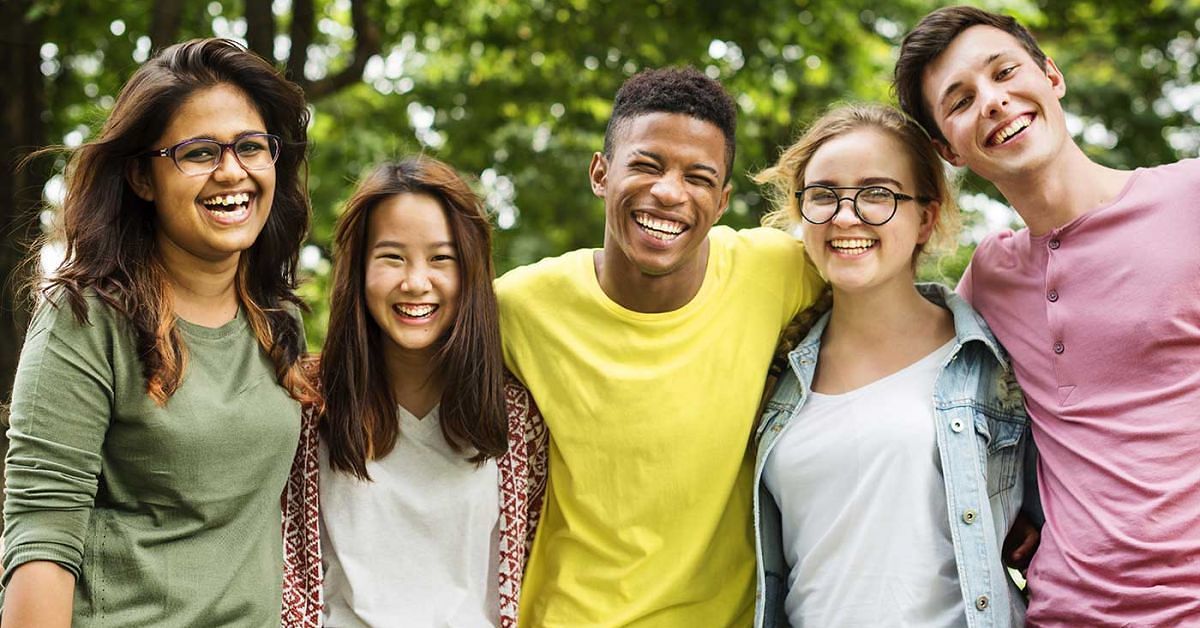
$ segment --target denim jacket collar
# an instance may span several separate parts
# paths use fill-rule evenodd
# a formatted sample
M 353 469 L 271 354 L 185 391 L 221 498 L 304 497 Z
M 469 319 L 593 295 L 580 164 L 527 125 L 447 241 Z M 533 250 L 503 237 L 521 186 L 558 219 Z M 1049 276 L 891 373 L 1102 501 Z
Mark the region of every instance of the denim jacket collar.
M 956 339 L 955 353 L 968 342 L 982 342 L 999 363 L 1008 370 L 1008 360 L 1006 354 L 981 318 L 968 303 L 949 288 L 939 283 L 917 283 L 916 287 L 920 294 L 929 301 L 950 311 L 954 322 Z M 822 337 L 831 317 L 831 312 L 826 312 L 815 324 L 803 340 L 787 355 L 789 364 L 806 388 L 811 386 Z

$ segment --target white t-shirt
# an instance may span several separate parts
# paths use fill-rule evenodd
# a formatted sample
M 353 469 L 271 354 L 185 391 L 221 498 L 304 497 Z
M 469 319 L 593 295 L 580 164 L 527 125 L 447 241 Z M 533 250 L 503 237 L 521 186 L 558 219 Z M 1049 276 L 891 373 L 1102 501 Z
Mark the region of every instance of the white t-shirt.
M 420 421 L 401 406 L 398 413 L 401 430 L 394 449 L 385 458 L 366 463 L 373 482 L 360 481 L 348 473 L 332 471 L 328 463 L 328 452 L 322 443 L 320 458 L 321 535 L 324 567 L 324 625 L 331 627 L 357 626 L 417 626 L 429 628 L 470 628 L 497 625 L 499 607 L 497 585 L 499 497 L 497 467 L 493 459 L 478 467 L 466 460 L 468 453 L 451 451 L 440 429 L 438 407 Z
M 813 393 L 772 449 L 765 466 L 765 482 L 781 510 L 784 550 L 789 569 L 786 609 L 792 627 L 958 627 L 966 624 L 964 605 L 955 561 L 934 427 L 933 393 L 936 378 L 954 343 L 950 342 L 899 372 L 839 396 Z

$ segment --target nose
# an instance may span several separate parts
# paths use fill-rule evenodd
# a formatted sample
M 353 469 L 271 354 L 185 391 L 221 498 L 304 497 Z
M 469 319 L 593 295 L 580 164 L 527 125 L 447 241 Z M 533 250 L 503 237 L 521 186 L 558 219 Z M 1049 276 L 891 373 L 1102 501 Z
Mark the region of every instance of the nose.
M 406 268 L 405 274 L 401 281 L 400 287 L 402 291 L 408 294 L 419 295 L 428 292 L 431 288 L 428 269 L 419 264 L 412 264 Z
M 1009 99 L 1006 90 L 997 85 L 987 85 L 980 88 L 979 96 L 982 106 L 981 110 L 984 116 L 989 118 L 996 117 L 1004 113 L 1009 103 Z
M 678 205 L 684 202 L 685 196 L 682 175 L 678 173 L 668 172 L 659 177 L 653 185 L 651 189 L 651 193 L 659 203 L 665 206 L 671 206 Z
M 248 176 L 245 170 L 237 159 L 232 146 L 226 146 L 221 148 L 221 154 L 218 159 L 217 168 L 213 171 L 213 176 L 217 181 L 226 182 L 231 182 L 240 180 Z
M 837 208 L 833 217 L 830 222 L 835 225 L 841 227 L 850 227 L 862 223 L 854 209 L 852 197 L 843 197 L 838 200 Z

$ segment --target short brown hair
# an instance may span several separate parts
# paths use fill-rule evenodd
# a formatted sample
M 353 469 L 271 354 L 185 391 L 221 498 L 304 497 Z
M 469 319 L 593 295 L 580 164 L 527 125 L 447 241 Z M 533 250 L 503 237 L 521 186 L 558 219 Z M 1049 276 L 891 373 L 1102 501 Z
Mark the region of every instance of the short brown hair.
M 1045 70 L 1047 56 L 1041 49 L 1031 33 L 1011 16 L 993 13 L 969 6 L 953 6 L 936 10 L 927 15 L 904 37 L 894 71 L 893 90 L 903 111 L 918 122 L 934 140 L 946 141 L 932 116 L 923 96 L 922 83 L 926 67 L 941 55 L 956 37 L 970 27 L 980 25 L 993 27 L 1012 35 L 1022 46 L 1041 69 Z

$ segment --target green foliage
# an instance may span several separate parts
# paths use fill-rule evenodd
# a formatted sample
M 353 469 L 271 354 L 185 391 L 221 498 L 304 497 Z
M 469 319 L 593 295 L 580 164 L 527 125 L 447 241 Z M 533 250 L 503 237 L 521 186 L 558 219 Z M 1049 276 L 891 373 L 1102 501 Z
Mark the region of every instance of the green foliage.
M 739 227 L 754 225 L 768 208 L 746 176 L 770 164 L 803 126 L 835 100 L 891 100 L 889 75 L 902 34 L 938 3 L 915 0 L 761 0 L 753 4 L 618 0 L 370 0 L 367 6 L 382 39 L 380 54 L 368 63 L 363 81 L 313 102 L 310 186 L 315 214 L 311 240 L 322 256 L 307 255 L 312 282 L 303 291 L 316 310 L 310 318 L 310 343 L 318 346 L 323 336 L 323 308 L 333 223 L 355 180 L 370 164 L 422 151 L 446 160 L 474 179 L 497 217 L 496 260 L 501 271 L 576 247 L 600 245 L 603 234 L 603 207 L 589 192 L 585 170 L 593 152 L 600 148 L 612 96 L 625 78 L 644 67 L 691 64 L 722 80 L 741 106 L 732 205 L 723 222 Z M 1197 24 L 1200 2 L 991 1 L 981 5 L 1014 13 L 1032 27 L 1068 79 L 1067 109 L 1079 121 L 1077 134 L 1090 155 L 1105 163 L 1125 168 L 1164 162 L 1198 153 L 1200 97 L 1188 91 L 1197 80 Z M 149 14 L 142 1 L 46 0 L 34 5 L 57 52 L 47 62 L 50 138 L 95 130 L 120 85 L 148 51 Z M 314 80 L 344 67 L 355 43 L 348 0 L 314 0 L 317 24 L 305 76 Z M 226 0 L 185 0 L 180 38 L 237 32 L 243 4 Z M 922 277 L 955 283 L 974 244 L 921 268 Z M 962 182 L 964 192 L 1000 197 L 990 185 L 969 174 Z M 278 1 L 276 32 L 286 42 L 290 3 Z M 967 211 L 966 228 L 975 230 L 983 219 L 977 211 Z

